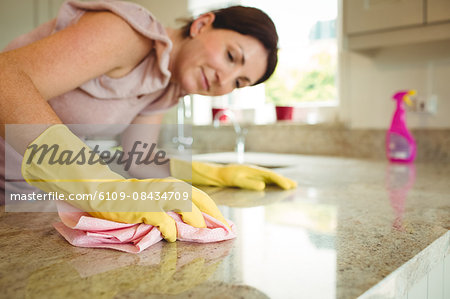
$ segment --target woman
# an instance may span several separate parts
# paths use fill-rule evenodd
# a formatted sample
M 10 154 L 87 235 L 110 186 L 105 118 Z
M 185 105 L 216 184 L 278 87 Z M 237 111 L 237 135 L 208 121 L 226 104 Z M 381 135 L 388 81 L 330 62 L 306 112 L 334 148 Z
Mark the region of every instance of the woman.
M 179 97 L 186 94 L 223 95 L 237 88 L 258 84 L 266 80 L 273 73 L 277 59 L 277 35 L 272 21 L 262 12 L 253 8 L 233 7 L 204 14 L 180 29 L 165 29 L 143 8 L 132 3 L 115 1 L 85 2 L 68 1 L 63 5 L 56 19 L 40 26 L 32 32 L 13 41 L 0 56 L 0 116 L 3 124 L 47 124 L 43 126 L 20 127 L 9 130 L 11 137 L 5 147 L 10 151 L 16 151 L 16 171 L 22 165 L 21 172 L 28 183 L 48 192 L 59 191 L 66 195 L 81 190 L 92 194 L 99 190 L 129 194 L 133 191 L 164 190 L 177 190 L 182 182 L 172 180 L 140 180 L 138 186 L 112 172 L 104 165 L 66 165 L 57 169 L 46 160 L 38 162 L 28 146 L 32 142 L 37 146 L 55 143 L 62 149 L 80 151 L 87 147 L 64 124 L 160 124 L 164 111 L 176 104 Z M 264 169 L 246 166 L 219 166 L 196 162 L 192 164 L 172 158 L 169 163 L 155 167 L 134 167 L 131 172 L 137 178 L 153 177 L 152 172 L 156 169 L 160 175 L 190 180 L 194 183 L 221 186 L 234 186 L 262 190 L 266 183 L 275 183 L 286 189 L 295 187 L 295 182 Z M 111 207 L 119 203 L 90 203 L 77 203 L 79 207 L 95 216 L 116 221 L 133 223 L 142 222 L 158 226 L 166 239 L 173 242 L 177 237 L 174 221 L 163 211 L 181 209 L 166 203 L 155 205 L 147 213 L 149 203 L 142 202 Z M 192 212 L 180 212 L 185 222 L 198 227 L 205 226 L 201 211 L 226 222 L 214 203 L 206 194 L 192 187 Z M 130 127 L 121 143 L 126 150 L 134 144 L 137 136 L 154 140 L 156 136 L 141 136 L 141 132 Z M 95 126 L 90 126 L 90 135 L 95 135 Z M 87 132 L 77 132 L 80 136 Z

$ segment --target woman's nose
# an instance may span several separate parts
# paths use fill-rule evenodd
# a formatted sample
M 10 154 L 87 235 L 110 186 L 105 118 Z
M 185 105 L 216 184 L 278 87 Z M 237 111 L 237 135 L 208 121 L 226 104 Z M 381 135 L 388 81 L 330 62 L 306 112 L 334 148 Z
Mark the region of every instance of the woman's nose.
M 233 90 L 233 89 L 237 87 L 235 85 L 235 81 L 238 76 L 238 72 L 239 72 L 238 68 L 234 68 L 232 69 L 230 68 L 218 74 L 218 81 L 219 85 L 221 88 Z

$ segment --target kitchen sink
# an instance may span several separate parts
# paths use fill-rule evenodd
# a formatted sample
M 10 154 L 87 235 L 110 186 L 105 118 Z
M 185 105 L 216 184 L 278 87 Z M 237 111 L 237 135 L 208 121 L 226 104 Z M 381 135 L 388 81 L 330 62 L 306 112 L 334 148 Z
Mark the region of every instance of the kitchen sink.
M 217 153 L 200 154 L 193 155 L 192 160 L 198 161 L 219 163 L 220 164 L 228 164 L 232 163 L 245 164 L 250 164 L 267 168 L 280 168 L 289 167 L 294 165 L 299 164 L 299 158 L 297 155 L 281 154 L 274 153 L 254 152 L 246 152 L 242 153 L 232 152 L 221 152 Z

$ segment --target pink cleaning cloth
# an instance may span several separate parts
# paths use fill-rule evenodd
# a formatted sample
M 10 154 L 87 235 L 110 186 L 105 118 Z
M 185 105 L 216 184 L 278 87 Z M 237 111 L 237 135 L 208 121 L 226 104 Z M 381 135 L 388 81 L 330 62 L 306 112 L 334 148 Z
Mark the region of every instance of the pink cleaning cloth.
M 146 224 L 127 224 L 96 218 L 83 211 L 73 207 L 66 203 L 58 202 L 58 213 L 62 222 L 52 224 L 58 232 L 71 244 L 78 247 L 107 248 L 133 253 L 138 253 L 142 251 L 163 239 L 161 234 L 157 227 Z M 167 212 L 175 221 L 177 228 L 177 240 L 190 242 L 205 243 L 215 242 L 232 239 L 236 237 L 235 226 L 231 221 L 227 220 L 231 227 L 231 230 L 221 222 L 210 216 L 204 213 L 203 214 L 207 228 L 197 228 L 184 223 L 179 215 L 173 212 Z

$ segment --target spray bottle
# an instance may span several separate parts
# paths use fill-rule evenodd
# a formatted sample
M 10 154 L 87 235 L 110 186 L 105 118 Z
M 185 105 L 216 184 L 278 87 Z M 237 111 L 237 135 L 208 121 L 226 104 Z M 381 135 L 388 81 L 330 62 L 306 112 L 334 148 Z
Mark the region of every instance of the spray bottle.
M 409 96 L 417 94 L 415 90 L 398 91 L 393 97 L 393 100 L 397 101 L 396 108 L 390 128 L 387 133 L 386 140 L 386 154 L 389 160 L 393 162 L 403 162 L 408 163 L 413 161 L 416 155 L 416 143 L 412 135 L 409 131 L 406 126 L 404 102 L 410 106 L 413 105 Z

